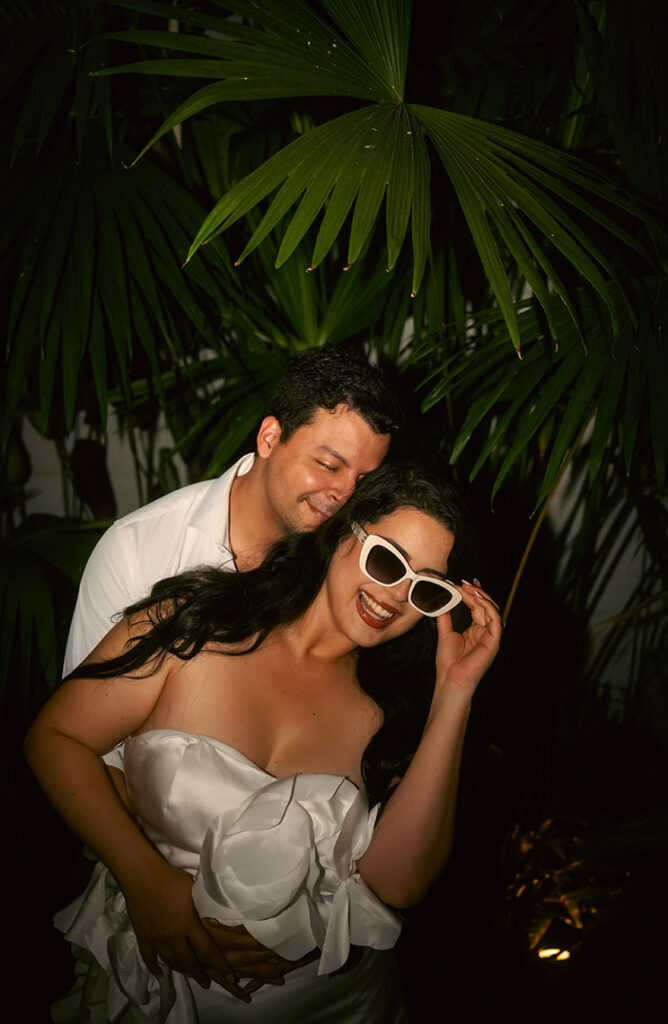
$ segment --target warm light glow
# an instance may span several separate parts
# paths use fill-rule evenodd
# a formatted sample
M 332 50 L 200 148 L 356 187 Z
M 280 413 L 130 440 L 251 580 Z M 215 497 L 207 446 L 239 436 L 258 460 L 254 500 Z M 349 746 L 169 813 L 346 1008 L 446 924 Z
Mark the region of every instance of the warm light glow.
M 542 959 L 550 959 L 562 961 L 566 960 L 570 958 L 570 953 L 568 950 L 564 950 L 554 947 L 550 947 L 548 948 L 543 948 L 538 950 L 538 956 Z

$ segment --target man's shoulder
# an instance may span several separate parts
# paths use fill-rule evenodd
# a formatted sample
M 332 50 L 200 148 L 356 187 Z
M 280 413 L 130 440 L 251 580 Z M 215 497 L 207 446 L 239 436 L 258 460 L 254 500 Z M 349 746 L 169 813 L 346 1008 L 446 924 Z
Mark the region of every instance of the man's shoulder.
M 120 532 L 129 528 L 174 515 L 180 518 L 198 506 L 203 499 L 220 480 L 216 479 L 190 484 L 164 495 L 118 519 L 113 525 L 113 529 Z
M 221 506 L 226 506 L 229 501 L 229 491 L 235 475 L 247 472 L 253 461 L 253 455 L 246 455 L 224 472 L 220 477 L 187 485 L 161 497 L 147 504 L 117 520 L 111 529 L 115 532 L 122 533 L 128 529 L 156 525 L 161 521 L 178 520 L 186 525 L 194 517 L 207 519 L 211 511 L 208 506 L 213 505 L 216 520 L 221 512 Z

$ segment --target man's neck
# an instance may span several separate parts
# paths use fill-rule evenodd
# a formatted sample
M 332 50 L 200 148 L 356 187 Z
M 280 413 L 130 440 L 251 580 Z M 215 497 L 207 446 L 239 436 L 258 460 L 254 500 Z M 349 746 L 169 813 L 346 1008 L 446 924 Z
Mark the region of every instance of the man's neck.
M 264 466 L 262 460 L 257 458 L 248 473 L 236 477 L 232 484 L 230 495 L 229 520 L 229 541 L 237 570 L 244 572 L 256 567 L 261 563 L 272 544 L 283 537 L 285 533 L 282 522 L 278 519 L 268 504 L 262 478 Z

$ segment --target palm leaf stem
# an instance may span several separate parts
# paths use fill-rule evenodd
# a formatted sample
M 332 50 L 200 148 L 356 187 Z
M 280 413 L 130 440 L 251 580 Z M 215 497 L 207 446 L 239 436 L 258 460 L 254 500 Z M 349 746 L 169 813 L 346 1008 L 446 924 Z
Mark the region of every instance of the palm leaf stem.
M 519 584 L 538 533 L 548 511 L 553 498 L 557 490 L 581 443 L 590 421 L 589 418 L 583 425 L 564 462 L 545 501 L 537 517 L 515 574 L 502 614 L 502 620 L 507 624 L 510 612 Z

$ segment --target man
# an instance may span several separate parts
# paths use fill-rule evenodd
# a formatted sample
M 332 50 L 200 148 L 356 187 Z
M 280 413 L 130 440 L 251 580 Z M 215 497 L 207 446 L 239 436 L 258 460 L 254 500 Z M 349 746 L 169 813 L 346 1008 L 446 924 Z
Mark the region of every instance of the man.
M 186 486 L 118 520 L 101 538 L 84 571 L 68 640 L 64 668 L 66 675 L 88 655 L 111 627 L 117 613 L 148 594 L 156 581 L 204 563 L 242 572 L 259 565 L 271 544 L 291 531 L 312 530 L 332 514 L 351 494 L 359 478 L 380 464 L 388 451 L 391 435 L 399 429 L 402 417 L 398 402 L 380 373 L 367 363 L 337 348 L 312 349 L 291 361 L 257 433 L 257 453 L 246 455 L 216 480 Z

